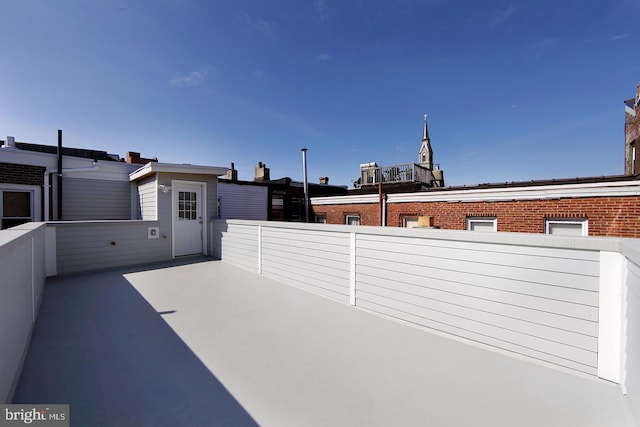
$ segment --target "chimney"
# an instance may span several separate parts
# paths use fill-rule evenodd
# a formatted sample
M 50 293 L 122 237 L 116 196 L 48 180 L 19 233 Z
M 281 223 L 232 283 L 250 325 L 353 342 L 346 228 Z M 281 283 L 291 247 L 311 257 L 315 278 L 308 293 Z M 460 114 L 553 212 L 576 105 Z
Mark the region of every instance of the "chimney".
M 225 176 L 226 179 L 233 181 L 237 181 L 238 179 L 238 174 L 237 170 L 235 170 L 233 161 L 231 164 L 231 168 L 227 170 L 227 172 Z
M 5 148 L 15 148 L 15 138 L 12 136 L 8 136 L 7 135 L 6 140 L 2 147 Z
M 140 157 L 140 153 L 138 152 L 127 152 L 126 155 L 126 163 L 135 164 L 139 163 Z
M 329 182 L 329 177 L 328 177 L 324 176 L 326 177 L 320 177 L 319 179 L 319 183 L 321 184 L 325 184 L 326 186 Z
M 150 158 L 144 158 L 140 157 L 140 153 L 138 152 L 127 152 L 126 157 L 126 163 L 133 164 L 146 164 L 150 162 L 158 162 L 157 156 L 149 159 Z
M 260 162 L 255 166 L 254 171 L 254 181 L 259 181 L 257 182 L 265 181 L 269 181 L 270 179 L 270 169 L 265 166 L 267 165 Z

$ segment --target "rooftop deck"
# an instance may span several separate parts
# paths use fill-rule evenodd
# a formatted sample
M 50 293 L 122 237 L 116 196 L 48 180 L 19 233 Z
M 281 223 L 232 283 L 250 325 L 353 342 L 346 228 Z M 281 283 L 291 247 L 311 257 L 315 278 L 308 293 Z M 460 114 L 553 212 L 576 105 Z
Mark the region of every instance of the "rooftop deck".
M 21 376 L 14 397 L 14 403 L 70 403 L 72 425 L 249 425 L 278 426 L 320 425 L 547 426 L 634 426 L 626 399 L 616 384 L 548 365 L 435 334 L 283 284 L 225 263 L 201 258 L 149 266 L 49 278 Z

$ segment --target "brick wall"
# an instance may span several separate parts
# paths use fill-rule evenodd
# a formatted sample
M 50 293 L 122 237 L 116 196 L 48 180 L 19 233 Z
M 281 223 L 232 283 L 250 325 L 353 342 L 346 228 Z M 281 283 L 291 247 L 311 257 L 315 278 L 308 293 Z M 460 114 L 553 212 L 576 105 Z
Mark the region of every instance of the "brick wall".
M 5 183 L 29 185 L 44 185 L 44 173 L 47 168 L 40 166 L 25 165 L 8 163 L 0 163 L 0 183 Z
M 380 210 L 378 204 L 350 204 L 348 205 L 340 205 L 312 206 L 315 215 L 324 214 L 326 217 L 326 222 L 329 224 L 345 224 L 347 215 L 359 215 L 361 225 L 380 226 Z
M 433 216 L 435 225 L 443 229 L 465 230 L 467 217 L 489 216 L 497 218 L 498 231 L 513 232 L 545 233 L 545 218 L 588 218 L 588 230 L 590 236 L 640 237 L 640 197 L 635 196 L 601 197 L 546 200 L 534 200 L 499 202 L 430 202 L 388 203 L 387 208 L 387 226 L 402 226 L 403 216 Z M 328 224 L 344 224 L 344 215 L 361 213 L 361 225 L 379 225 L 378 204 L 349 204 L 345 205 L 313 206 L 315 214 L 325 213 Z

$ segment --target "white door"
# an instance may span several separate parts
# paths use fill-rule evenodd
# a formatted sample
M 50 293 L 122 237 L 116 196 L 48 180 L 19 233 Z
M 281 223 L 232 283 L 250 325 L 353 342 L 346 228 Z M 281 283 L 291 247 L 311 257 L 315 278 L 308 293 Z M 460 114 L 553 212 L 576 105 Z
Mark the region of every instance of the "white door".
M 202 214 L 203 210 L 202 189 L 201 185 L 191 185 L 179 184 L 175 190 L 175 194 L 173 211 L 175 227 L 174 234 L 175 256 L 179 256 L 197 254 L 203 254 L 203 221 Z

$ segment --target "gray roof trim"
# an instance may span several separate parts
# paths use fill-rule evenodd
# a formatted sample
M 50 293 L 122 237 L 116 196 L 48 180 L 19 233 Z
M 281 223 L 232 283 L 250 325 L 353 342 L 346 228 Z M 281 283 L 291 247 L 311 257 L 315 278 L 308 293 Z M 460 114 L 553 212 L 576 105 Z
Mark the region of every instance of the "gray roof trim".
M 150 162 L 128 175 L 131 181 L 135 181 L 144 177 L 157 173 L 177 173 L 186 174 L 209 175 L 220 176 L 225 175 L 227 171 L 227 167 L 202 166 L 183 164 L 174 164 L 166 163 Z

